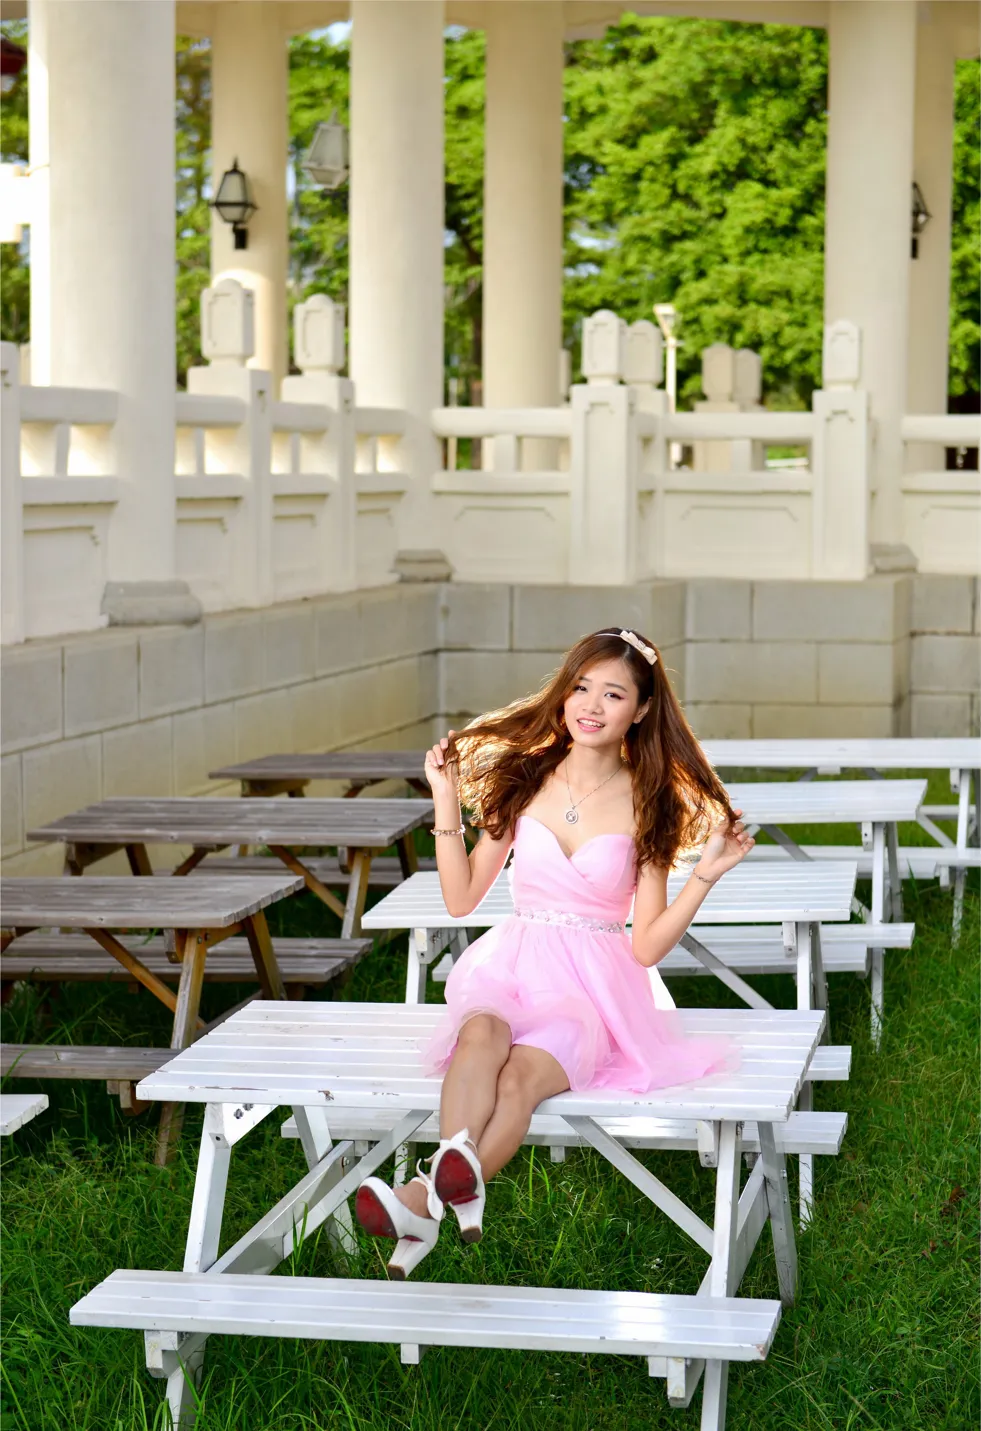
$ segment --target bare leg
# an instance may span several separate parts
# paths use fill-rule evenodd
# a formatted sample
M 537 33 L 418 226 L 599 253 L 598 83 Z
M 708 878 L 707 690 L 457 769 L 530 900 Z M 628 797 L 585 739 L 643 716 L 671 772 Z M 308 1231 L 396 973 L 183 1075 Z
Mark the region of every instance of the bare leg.
M 478 1014 L 466 1021 L 460 1031 L 458 1044 L 443 1083 L 441 1094 L 440 1126 L 441 1136 L 446 1138 L 466 1127 L 476 1144 L 495 1111 L 500 1074 L 511 1052 L 511 1037 L 508 1025 L 491 1014 Z M 397 1198 L 419 1216 L 428 1216 L 426 1205 L 426 1190 L 419 1181 L 411 1181 L 394 1190 Z
M 485 1182 L 495 1175 L 514 1155 L 521 1145 L 535 1110 L 542 1101 L 569 1088 L 569 1082 L 564 1070 L 552 1055 L 542 1050 L 522 1045 L 515 1045 L 500 1072 L 497 1083 L 497 1100 L 493 1114 L 477 1141 L 482 1171 Z

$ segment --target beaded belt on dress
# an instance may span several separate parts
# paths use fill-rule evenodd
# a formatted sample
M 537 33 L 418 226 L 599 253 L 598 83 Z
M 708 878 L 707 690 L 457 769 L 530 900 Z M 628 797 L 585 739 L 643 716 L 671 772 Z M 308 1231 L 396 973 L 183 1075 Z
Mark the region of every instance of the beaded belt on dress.
M 522 920 L 579 929 L 583 929 L 595 932 L 623 934 L 625 930 L 624 922 L 607 921 L 587 916 L 552 910 L 537 910 L 514 908 L 514 917 Z

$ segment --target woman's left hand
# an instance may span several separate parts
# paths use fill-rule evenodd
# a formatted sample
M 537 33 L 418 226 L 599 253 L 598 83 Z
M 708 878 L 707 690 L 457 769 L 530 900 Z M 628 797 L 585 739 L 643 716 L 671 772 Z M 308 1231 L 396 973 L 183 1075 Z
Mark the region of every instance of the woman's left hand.
M 730 830 L 726 822 L 722 822 L 712 830 L 696 867 L 699 874 L 705 878 L 714 881 L 741 862 L 754 846 L 756 842 L 746 831 L 741 819 L 742 810 L 735 810 L 736 819 Z

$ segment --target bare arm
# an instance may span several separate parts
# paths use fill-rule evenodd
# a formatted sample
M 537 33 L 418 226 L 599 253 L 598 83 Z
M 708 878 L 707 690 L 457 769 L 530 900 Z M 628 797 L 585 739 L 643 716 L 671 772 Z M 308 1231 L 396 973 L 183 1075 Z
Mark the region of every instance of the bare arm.
M 468 856 L 463 834 L 436 835 L 436 854 L 441 890 L 448 913 L 455 918 L 466 916 L 480 903 L 504 866 L 511 843 L 510 838 L 494 840 L 484 833 Z M 456 770 L 445 766 L 445 751 L 449 741 L 444 738 L 427 752 L 425 770 L 433 795 L 435 810 L 434 828 L 457 831 L 462 823 Z
M 697 865 L 675 900 L 669 904 L 667 900 L 667 870 L 649 866 L 640 875 L 635 899 L 632 944 L 633 956 L 645 967 L 655 966 L 673 949 L 688 928 L 714 883 L 743 859 L 756 842 L 745 833 L 742 822 L 738 820 L 730 833 L 721 828 L 713 832 Z

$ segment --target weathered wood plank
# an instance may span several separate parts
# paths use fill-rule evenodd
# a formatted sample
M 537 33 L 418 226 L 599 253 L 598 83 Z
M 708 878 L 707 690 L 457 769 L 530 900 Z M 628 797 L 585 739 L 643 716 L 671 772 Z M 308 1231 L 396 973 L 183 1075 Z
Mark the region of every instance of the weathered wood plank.
M 219 768 L 209 774 L 209 779 L 266 780 L 370 780 L 423 778 L 425 750 L 384 750 L 386 751 L 276 754 Z
M 0 959 L 0 977 L 3 981 L 62 982 L 131 982 L 133 977 L 117 960 L 90 942 L 86 951 L 77 953 L 55 952 L 49 954 L 20 952 L 19 944 Z M 277 945 L 277 960 L 284 983 L 322 986 L 355 964 L 371 946 L 369 941 L 343 941 L 359 951 L 348 955 L 311 954 L 290 957 Z M 249 983 L 257 979 L 254 962 L 249 952 L 226 957 L 222 946 L 209 952 L 204 978 L 206 983 Z M 162 949 L 149 953 L 140 947 L 140 960 L 158 979 L 168 983 L 177 983 L 181 966 L 170 961 Z
M 13 1076 L 50 1079 L 140 1080 L 175 1056 L 172 1049 L 113 1046 L 85 1046 L 1 1044 L 0 1049 L 0 1074 Z
M 140 798 L 106 800 L 27 832 L 30 840 L 98 844 L 156 844 L 177 843 L 218 847 L 235 844 L 264 845 L 344 846 L 383 849 L 433 818 L 433 802 L 419 799 L 381 800 L 354 800 L 336 799 L 298 800 L 183 798 Z
M 283 868 L 282 861 L 273 856 L 253 855 L 243 856 L 221 855 L 208 855 L 193 873 L 210 874 L 219 872 L 240 875 L 252 875 L 258 873 L 273 873 Z M 344 869 L 336 856 L 303 857 L 304 868 L 322 884 L 328 886 L 348 886 L 351 879 L 350 869 Z M 371 888 L 393 889 L 404 881 L 400 859 L 392 856 L 373 857 L 368 882 Z M 422 857 L 418 862 L 418 869 L 433 873 L 436 869 L 435 859 Z
M 302 888 L 303 880 L 284 872 L 281 877 L 257 876 L 246 881 L 228 874 L 172 880 L 119 877 L 48 878 L 5 878 L 0 881 L 0 904 L 4 928 L 48 927 L 129 929 L 224 928 L 234 924 Z

